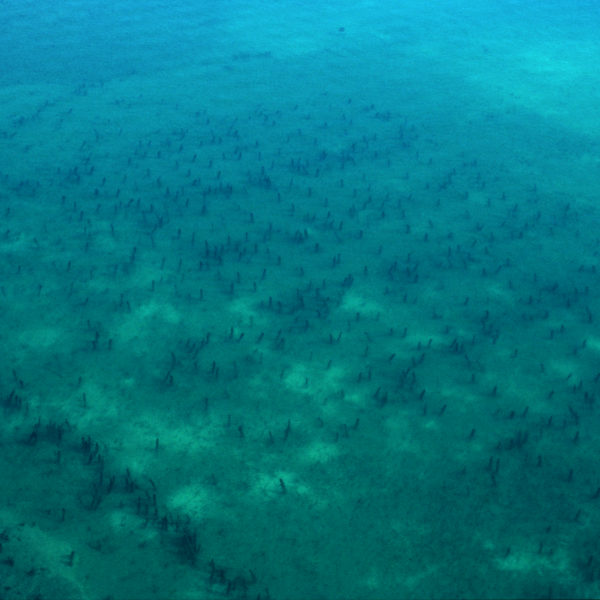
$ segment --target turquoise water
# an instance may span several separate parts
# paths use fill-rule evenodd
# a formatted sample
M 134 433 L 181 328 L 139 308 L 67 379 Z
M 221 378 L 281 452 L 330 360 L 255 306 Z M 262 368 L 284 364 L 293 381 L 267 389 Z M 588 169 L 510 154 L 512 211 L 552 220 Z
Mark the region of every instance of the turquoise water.
M 306 599 L 489 598 L 591 598 L 600 596 L 600 495 L 599 174 L 600 13 L 593 3 L 522 2 L 185 2 L 4 1 L 0 5 L 0 170 L 0 578 L 2 598 L 217 598 Z

